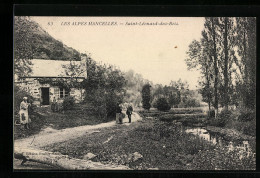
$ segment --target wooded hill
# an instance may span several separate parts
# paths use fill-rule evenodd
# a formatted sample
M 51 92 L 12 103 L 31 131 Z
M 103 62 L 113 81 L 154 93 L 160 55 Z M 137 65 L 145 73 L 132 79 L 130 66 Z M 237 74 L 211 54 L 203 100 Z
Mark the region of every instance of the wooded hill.
M 32 20 L 28 17 L 15 17 L 14 26 L 15 51 L 16 50 L 22 50 L 25 48 L 29 48 L 32 52 L 30 57 L 36 59 L 40 59 L 63 60 L 80 60 L 80 53 L 76 50 L 63 44 L 62 42 L 55 39 L 51 36 L 42 28 L 40 26 L 38 23 Z M 23 46 L 24 42 L 26 42 L 26 46 Z

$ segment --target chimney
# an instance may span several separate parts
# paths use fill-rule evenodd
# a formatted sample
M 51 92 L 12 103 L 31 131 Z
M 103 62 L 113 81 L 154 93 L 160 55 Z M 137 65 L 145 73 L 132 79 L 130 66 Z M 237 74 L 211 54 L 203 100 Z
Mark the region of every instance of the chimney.
M 81 55 L 81 70 L 83 71 L 83 75 L 86 80 L 87 77 L 87 68 L 86 64 L 87 60 L 87 56 L 85 55 Z

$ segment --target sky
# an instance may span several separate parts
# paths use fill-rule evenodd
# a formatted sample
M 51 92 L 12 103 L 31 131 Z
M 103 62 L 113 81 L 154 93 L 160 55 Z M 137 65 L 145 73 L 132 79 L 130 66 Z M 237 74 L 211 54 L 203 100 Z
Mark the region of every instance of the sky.
M 200 76 L 200 72 L 195 70 L 188 71 L 185 61 L 188 45 L 194 40 L 200 40 L 204 24 L 204 18 L 198 17 L 51 17 L 30 17 L 35 21 L 54 38 L 61 41 L 66 45 L 75 49 L 82 53 L 90 53 L 92 58 L 99 62 L 115 65 L 123 71 L 127 71 L 131 69 L 140 74 L 146 79 L 150 80 L 155 84 L 169 85 L 170 81 L 177 81 L 180 77 L 183 81 L 187 81 L 191 89 L 196 89 L 198 79 Z M 100 25 L 89 25 L 89 22 L 106 22 L 112 25 L 98 24 Z M 152 26 L 146 23 L 153 24 Z

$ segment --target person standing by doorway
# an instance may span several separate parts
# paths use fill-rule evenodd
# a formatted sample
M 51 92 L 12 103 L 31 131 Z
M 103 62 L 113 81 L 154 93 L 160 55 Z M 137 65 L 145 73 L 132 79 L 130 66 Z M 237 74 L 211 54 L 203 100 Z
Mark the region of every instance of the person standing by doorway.
M 58 106 L 56 98 L 54 96 L 53 101 L 51 107 L 51 108 L 53 112 L 57 112 L 58 110 Z
M 31 104 L 27 102 L 27 97 L 23 97 L 23 100 L 20 105 L 20 112 L 19 110 L 20 116 L 20 122 L 22 127 L 26 126 L 24 127 L 28 129 L 29 129 L 29 118 L 28 109 Z
M 129 123 L 131 123 L 131 117 L 133 110 L 132 106 L 131 105 L 130 103 L 127 108 L 126 114 L 128 115 Z

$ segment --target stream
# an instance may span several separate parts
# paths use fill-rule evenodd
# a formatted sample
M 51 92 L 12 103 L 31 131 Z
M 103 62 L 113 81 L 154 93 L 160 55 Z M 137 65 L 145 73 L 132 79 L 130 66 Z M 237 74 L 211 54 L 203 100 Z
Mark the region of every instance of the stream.
M 229 151 L 234 151 L 232 150 L 236 149 L 242 150 L 246 152 L 251 152 L 251 149 L 248 140 L 228 140 L 223 138 L 220 134 L 215 132 L 211 132 L 202 127 L 203 128 L 199 127 L 195 128 L 191 128 L 185 129 L 186 134 L 187 133 L 190 133 L 199 137 L 200 138 L 212 143 L 221 147 L 227 147 Z

